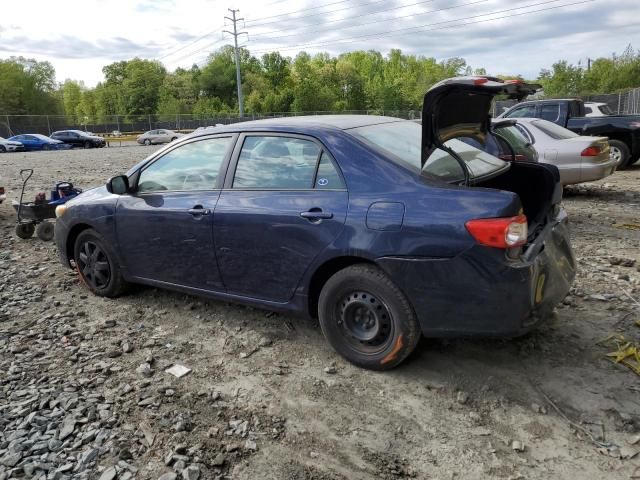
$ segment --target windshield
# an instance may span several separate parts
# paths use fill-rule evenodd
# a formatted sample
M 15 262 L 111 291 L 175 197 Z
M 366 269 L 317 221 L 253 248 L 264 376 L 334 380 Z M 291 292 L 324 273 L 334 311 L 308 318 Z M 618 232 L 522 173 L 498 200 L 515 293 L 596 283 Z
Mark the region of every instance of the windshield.
M 554 123 L 548 121 L 542 120 L 536 120 L 531 122 L 536 128 L 544 133 L 550 137 L 557 140 L 573 138 L 579 136 L 579 135 Z
M 421 159 L 421 140 L 422 128 L 419 123 L 411 121 L 397 121 L 348 129 L 349 133 L 364 141 L 393 161 L 422 174 L 440 179 L 452 183 L 464 180 L 464 175 L 456 159 L 446 152 L 437 148 L 426 161 L 424 168 L 420 169 Z M 471 179 L 483 177 L 506 168 L 509 164 L 497 158 L 457 139 L 451 139 L 444 144 L 457 153 L 465 163 L 469 171 Z

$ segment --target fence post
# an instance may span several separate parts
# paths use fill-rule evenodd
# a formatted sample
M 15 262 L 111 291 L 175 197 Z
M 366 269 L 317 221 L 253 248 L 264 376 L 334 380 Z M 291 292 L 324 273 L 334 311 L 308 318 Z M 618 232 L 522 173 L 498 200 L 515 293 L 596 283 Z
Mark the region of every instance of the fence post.
M 48 114 L 46 117 L 47 121 L 48 131 L 49 136 L 50 136 L 52 132 L 51 131 L 49 116 Z
M 9 134 L 9 136 L 13 136 L 13 133 L 10 126 L 9 116 L 8 115 L 4 115 L 6 116 L 7 127 Z
M 149 126 L 149 130 L 150 130 L 154 129 L 152 127 L 151 120 L 151 116 L 152 115 L 148 114 L 148 120 Z
M 119 116 L 117 115 L 115 115 L 116 119 L 117 126 L 117 130 L 120 131 Z
M 620 91 L 618 101 L 618 105 L 617 114 L 620 114 L 621 113 L 620 108 L 621 110 L 621 93 Z

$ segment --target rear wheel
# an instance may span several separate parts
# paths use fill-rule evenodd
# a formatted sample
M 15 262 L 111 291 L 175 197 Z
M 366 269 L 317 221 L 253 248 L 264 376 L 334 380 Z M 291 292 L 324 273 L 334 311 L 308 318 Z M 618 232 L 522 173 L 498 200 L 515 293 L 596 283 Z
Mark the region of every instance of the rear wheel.
M 617 167 L 619 169 L 623 169 L 629 166 L 630 160 L 630 151 L 628 147 L 624 142 L 617 140 L 609 140 L 610 150 L 610 158 L 616 161 Z
M 38 237 L 39 238 L 44 241 L 49 241 L 53 239 L 54 235 L 54 224 L 50 222 L 45 221 L 40 223 L 36 227 L 35 232 Z
M 329 279 L 322 290 L 319 299 L 319 318 L 323 333 L 333 348 L 341 355 L 355 365 L 372 370 L 387 370 L 393 368 L 406 359 L 415 348 L 420 338 L 420 330 L 418 321 L 408 300 L 393 282 L 378 267 L 367 265 L 354 265 L 338 272 Z
M 22 239 L 27 239 L 32 237 L 34 233 L 35 229 L 35 225 L 29 223 L 16 224 L 15 231 L 17 236 Z
M 107 244 L 97 232 L 91 229 L 81 231 L 76 240 L 74 250 L 74 259 L 78 273 L 83 283 L 96 295 L 107 297 L 116 297 L 125 291 L 127 285 L 122 276 L 120 268 L 116 261 L 115 256 Z
M 150 146 L 151 145 L 151 141 L 149 139 L 145 139 L 144 141 L 144 145 L 146 146 Z

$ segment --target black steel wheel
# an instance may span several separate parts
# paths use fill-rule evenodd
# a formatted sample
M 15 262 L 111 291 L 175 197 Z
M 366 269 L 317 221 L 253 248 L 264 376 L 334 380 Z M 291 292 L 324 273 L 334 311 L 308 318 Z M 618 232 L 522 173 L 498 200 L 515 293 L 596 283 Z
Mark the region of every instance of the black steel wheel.
M 119 266 L 115 260 L 115 256 L 107 244 L 93 229 L 88 229 L 81 232 L 75 241 L 74 258 L 77 270 L 82 281 L 91 291 L 100 296 L 111 297 L 119 296 L 125 289 L 127 284 L 122 277 Z
M 36 227 L 35 232 L 38 237 L 39 238 L 44 241 L 49 241 L 53 239 L 54 235 L 54 224 L 50 222 L 45 221 L 40 223 Z
M 16 225 L 15 230 L 17 236 L 22 239 L 27 239 L 32 237 L 35 231 L 35 226 L 31 223 L 20 223 Z
M 393 368 L 405 360 L 416 347 L 421 334 L 418 322 L 412 307 L 405 296 L 386 274 L 374 265 L 360 264 L 348 267 L 334 274 L 326 283 L 321 291 L 318 303 L 320 325 L 325 336 L 335 350 L 353 364 L 364 368 L 376 370 L 385 370 Z

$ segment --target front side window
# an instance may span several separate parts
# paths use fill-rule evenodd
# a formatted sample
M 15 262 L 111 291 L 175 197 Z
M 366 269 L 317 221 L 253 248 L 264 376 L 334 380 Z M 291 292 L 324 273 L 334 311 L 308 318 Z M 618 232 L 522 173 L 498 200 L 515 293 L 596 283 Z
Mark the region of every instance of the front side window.
M 312 141 L 303 139 L 275 136 L 247 136 L 244 141 L 238 160 L 232 187 L 236 189 L 246 188 L 255 189 L 309 189 L 313 187 L 314 177 L 318 160 L 321 150 L 319 146 Z
M 526 106 L 514 110 L 504 117 L 511 118 L 520 118 L 535 117 L 535 106 Z
M 223 137 L 219 138 L 207 139 L 188 143 L 170 151 L 142 171 L 138 183 L 138 192 L 169 191 L 179 191 L 210 190 L 215 188 L 221 166 L 231 143 L 232 137 Z

